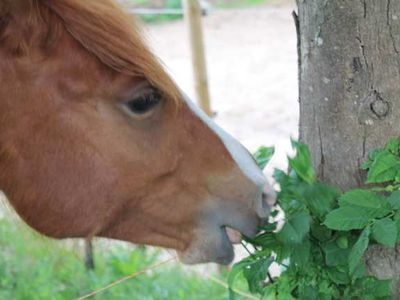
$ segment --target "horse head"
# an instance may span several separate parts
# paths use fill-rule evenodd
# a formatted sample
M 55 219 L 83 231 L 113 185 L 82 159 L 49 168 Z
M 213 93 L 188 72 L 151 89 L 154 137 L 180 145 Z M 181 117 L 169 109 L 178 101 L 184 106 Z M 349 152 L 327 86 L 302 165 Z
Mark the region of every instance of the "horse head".
M 0 178 L 0 187 L 7 195 L 11 204 L 26 223 L 44 235 L 56 238 L 97 236 L 176 249 L 184 263 L 210 262 L 229 263 L 233 257 L 233 248 L 226 229 L 234 229 L 247 236 L 254 235 L 258 227 L 268 216 L 268 206 L 265 200 L 273 195 L 265 193 L 266 179 L 246 149 L 199 110 L 178 88 L 146 45 L 135 23 L 111 0 L 3 0 L 0 4 Z

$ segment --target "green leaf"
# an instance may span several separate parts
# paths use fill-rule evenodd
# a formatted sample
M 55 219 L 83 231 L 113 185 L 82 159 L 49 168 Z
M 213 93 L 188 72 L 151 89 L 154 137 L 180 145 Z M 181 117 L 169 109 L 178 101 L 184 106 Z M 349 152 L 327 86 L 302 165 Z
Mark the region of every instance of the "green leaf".
M 260 246 L 264 249 L 270 249 L 272 250 L 280 246 L 280 242 L 278 241 L 277 240 L 275 234 L 272 234 L 268 232 L 265 232 L 253 238 L 245 238 L 246 241 L 256 246 Z
M 257 262 L 256 260 L 251 257 L 247 257 L 241 261 L 233 265 L 233 266 L 227 278 L 229 290 L 229 298 L 230 300 L 234 300 L 235 298 L 235 293 L 233 290 L 233 286 L 236 279 L 243 271 L 245 268 Z
M 397 211 L 393 218 L 396 225 L 397 231 L 397 242 L 399 242 L 400 240 L 400 211 Z
M 303 191 L 300 191 L 301 195 L 304 199 L 307 206 L 313 214 L 317 216 L 322 221 L 326 215 L 332 210 L 335 204 L 336 200 L 339 195 L 339 192 L 337 188 L 324 184 L 318 183 L 313 184 L 305 186 Z
M 385 150 L 376 155 L 375 159 L 372 163 L 369 169 L 366 183 L 381 183 L 389 181 L 394 181 L 396 177 L 400 170 L 400 162 L 397 157 L 388 151 Z
M 286 274 L 282 274 L 279 278 L 279 283 L 277 286 L 277 299 L 282 300 L 294 300 L 296 299 L 292 296 L 292 292 L 296 287 L 293 283 L 290 277 Z
M 311 244 L 309 240 L 305 239 L 302 243 L 297 246 L 296 245 L 295 251 L 293 251 L 291 258 L 291 262 L 300 268 L 305 269 L 309 266 L 310 260 L 310 256 Z
M 271 233 L 275 231 L 277 228 L 277 222 L 272 222 L 274 223 L 268 223 L 265 225 L 259 227 L 259 230 L 264 231 Z
M 370 222 L 371 218 L 367 215 L 360 213 L 360 209 L 350 206 L 344 206 L 330 212 L 327 216 L 324 223 L 328 228 L 336 230 L 341 230 L 346 231 L 354 229 L 362 229 Z
M 244 268 L 243 273 L 248 283 L 250 292 L 253 293 L 262 293 L 263 286 L 263 282 L 266 278 L 267 277 L 268 269 L 273 261 L 273 258 L 269 257 L 267 258 L 261 258 L 259 259 L 254 263 Z
M 349 255 L 349 262 L 348 260 L 350 274 L 353 274 L 357 267 L 361 262 L 363 256 L 368 246 L 369 242 L 370 230 L 370 226 L 367 226 L 362 232 L 357 241 L 354 245 Z
M 350 251 L 350 249 L 343 249 L 338 246 L 335 240 L 329 242 L 322 245 L 322 248 L 324 252 L 326 265 L 329 266 L 336 266 L 340 265 L 347 264 Z
M 340 196 L 339 201 L 339 206 L 347 206 L 351 205 L 374 209 L 378 209 L 387 204 L 387 202 L 385 198 L 381 196 L 367 190 L 358 189 L 354 189 Z
M 271 210 L 270 216 L 274 218 L 279 214 L 279 210 L 273 210 L 272 212 Z
M 347 272 L 342 271 L 334 267 L 329 267 L 331 268 L 327 268 L 327 273 L 330 279 L 337 284 L 349 284 L 350 282 L 350 278 Z
M 276 259 L 275 257 L 276 262 L 281 263 L 283 263 L 286 259 L 290 258 L 292 254 L 294 249 L 292 245 L 280 244 L 280 246 L 273 251 L 276 253 Z
M 387 200 L 391 206 L 393 210 L 399 210 L 400 208 L 400 191 L 394 191 L 388 198 Z
M 309 148 L 305 145 L 292 140 L 292 145 L 296 150 L 296 156 L 289 159 L 289 165 L 291 169 L 295 171 L 298 176 L 307 183 L 311 183 L 315 181 L 316 177 L 314 168 L 311 160 L 311 156 Z
M 342 207 L 348 206 L 357 207 L 363 214 L 368 215 L 371 219 L 375 218 L 382 217 L 390 213 L 391 209 L 389 202 L 386 198 L 373 192 L 359 189 L 355 189 L 348 192 L 342 195 L 339 199 L 339 205 Z
M 362 262 L 361 262 L 356 268 L 353 274 L 352 273 L 352 278 L 353 280 L 364 277 L 366 273 L 366 269 L 365 265 L 362 260 Z
M 271 284 L 267 286 L 264 291 L 264 295 L 262 296 L 261 300 L 279 300 L 277 294 L 277 285 L 275 284 Z
M 313 222 L 311 226 L 311 233 L 313 237 L 322 242 L 324 242 L 330 239 L 332 235 L 332 230 L 328 229 L 327 227 L 316 222 Z
M 276 182 L 280 184 L 281 188 L 287 185 L 288 185 L 289 181 L 290 181 L 290 177 L 283 171 L 279 169 L 274 169 L 273 176 Z
M 346 236 L 341 236 L 337 238 L 336 241 L 337 246 L 341 249 L 348 249 L 349 243 L 348 237 Z
M 392 219 L 388 218 L 384 218 L 384 219 L 377 220 L 373 225 L 372 230 L 372 237 L 379 243 L 385 246 L 390 247 L 394 247 L 396 243 L 398 233 L 396 224 Z
M 253 155 L 253 156 L 256 161 L 258 166 L 263 170 L 269 162 L 271 159 L 274 153 L 274 147 L 268 147 L 262 146 L 258 148 L 258 149 Z
M 361 167 L 361 169 L 366 170 L 370 169 L 377 155 L 383 151 L 385 151 L 382 149 L 374 149 L 370 151 L 368 156 L 368 160 L 363 163 Z
M 392 138 L 386 143 L 385 148 L 387 150 L 391 153 L 396 156 L 399 156 L 400 154 L 400 139 L 396 138 Z
M 316 288 L 316 287 L 309 285 L 305 284 L 301 284 L 299 287 L 299 297 L 300 299 L 315 300 L 319 300 L 318 297 L 318 292 Z
M 365 297 L 365 295 L 374 296 L 369 299 L 375 299 L 385 297 L 391 297 L 391 280 L 380 280 L 374 277 L 368 276 L 370 277 L 364 277 L 357 280 L 354 286 L 356 290 L 355 295 L 361 297 Z
M 289 218 L 284 225 L 281 231 L 276 234 L 278 240 L 285 244 L 292 245 L 298 244 L 302 242 L 304 238 L 310 229 L 310 225 L 311 217 L 307 211 L 301 211 L 293 214 Z
M 328 295 L 332 296 L 333 288 L 332 290 L 331 282 L 330 282 L 327 280 L 321 280 L 320 284 L 318 286 L 319 298 L 324 297 L 320 300 L 325 299 L 332 299 L 331 297 L 327 298 Z

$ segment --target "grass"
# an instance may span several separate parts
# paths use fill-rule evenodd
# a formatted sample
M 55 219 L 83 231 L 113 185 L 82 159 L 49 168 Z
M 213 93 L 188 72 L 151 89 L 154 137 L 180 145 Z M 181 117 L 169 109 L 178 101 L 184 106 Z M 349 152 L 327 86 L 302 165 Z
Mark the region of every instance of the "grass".
M 143 21 L 147 23 L 153 23 L 170 21 L 178 19 L 180 19 L 183 17 L 180 15 L 142 15 L 140 16 Z M 181 4 L 181 0 L 166 0 L 165 4 L 165 8 L 174 9 L 178 9 L 182 7 Z M 145 4 L 146 0 L 142 0 L 143 4 Z
M 272 0 L 216 0 L 212 5 L 213 7 L 218 8 L 240 8 L 257 5 L 264 4 Z M 170 21 L 183 18 L 181 15 L 141 15 L 140 17 L 144 22 L 149 23 L 156 23 Z M 181 0 L 165 0 L 165 8 L 177 9 L 182 8 Z M 133 0 L 134 5 L 146 7 L 151 7 L 151 1 L 147 0 Z
M 252 6 L 259 5 L 271 2 L 271 0 L 235 0 L 229 1 L 221 0 L 217 0 L 214 5 L 218 8 L 241 8 L 248 7 Z
M 120 278 L 141 270 L 163 259 L 159 257 L 162 251 L 151 248 L 136 248 L 120 243 L 116 243 L 106 247 L 97 247 L 95 254 L 96 267 L 94 271 L 87 271 L 84 266 L 80 255 L 64 242 L 60 243 L 44 238 L 33 232 L 19 221 L 2 218 L 0 222 L 0 299 L 27 300 L 58 300 L 73 299 L 105 286 Z M 161 300 L 166 299 L 177 300 L 184 299 L 203 300 L 211 300 L 228 299 L 228 293 L 225 288 L 194 272 L 191 269 L 172 262 L 159 268 L 122 283 L 90 299 L 135 300 Z M 248 289 L 242 280 L 238 286 L 243 290 Z M 216 276 L 226 282 L 226 274 Z M 245 299 L 239 296 L 235 299 Z

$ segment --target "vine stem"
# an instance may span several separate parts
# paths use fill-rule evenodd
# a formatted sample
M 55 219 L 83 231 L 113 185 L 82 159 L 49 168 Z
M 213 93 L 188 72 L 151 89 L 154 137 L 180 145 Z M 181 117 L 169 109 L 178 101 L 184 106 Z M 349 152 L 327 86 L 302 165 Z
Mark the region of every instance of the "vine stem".
M 253 253 L 249 250 L 243 241 L 241 241 L 241 244 L 251 257 L 254 257 Z
M 247 247 L 243 241 L 241 241 L 241 244 L 251 257 L 255 258 L 254 254 L 252 253 L 251 252 Z M 273 284 L 274 282 L 274 281 L 269 271 L 267 271 L 267 275 L 269 282 Z

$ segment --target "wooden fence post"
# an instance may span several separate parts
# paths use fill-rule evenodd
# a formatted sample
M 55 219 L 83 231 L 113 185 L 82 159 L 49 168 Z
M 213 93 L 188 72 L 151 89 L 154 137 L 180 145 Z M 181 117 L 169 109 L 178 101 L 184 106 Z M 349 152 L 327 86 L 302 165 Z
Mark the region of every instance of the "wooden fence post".
M 93 270 L 95 269 L 94 256 L 93 246 L 92 239 L 90 238 L 86 238 L 84 242 L 85 242 L 85 265 L 87 270 Z
M 202 18 L 202 11 L 198 0 L 181 0 L 184 8 L 184 13 L 188 28 L 190 40 L 192 62 L 194 74 L 195 86 L 197 102 L 202 110 L 210 116 L 214 115 L 213 114 L 211 109 L 209 92 L 206 63 L 204 50 L 204 46 L 201 16 Z

